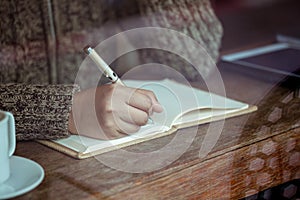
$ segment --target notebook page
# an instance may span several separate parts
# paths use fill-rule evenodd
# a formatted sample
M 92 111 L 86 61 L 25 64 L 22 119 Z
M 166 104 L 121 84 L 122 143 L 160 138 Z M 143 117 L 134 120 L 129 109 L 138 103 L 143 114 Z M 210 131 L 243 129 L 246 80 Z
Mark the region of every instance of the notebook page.
M 169 130 L 169 127 L 163 126 L 159 126 L 151 124 L 140 127 L 142 128 L 138 132 L 132 135 L 128 135 L 128 136 L 117 139 L 111 140 L 103 140 L 95 139 L 83 136 L 76 135 L 72 135 L 67 138 L 57 140 L 53 141 L 55 142 L 62 145 L 67 147 L 77 152 L 86 153 L 92 152 L 96 150 L 99 150 L 114 146 L 128 142 L 136 140 L 140 138 L 144 138 L 146 135 L 150 136 L 155 133 L 162 132 Z
M 237 101 L 221 96 L 201 90 L 185 85 L 179 83 L 168 79 L 157 81 L 139 81 L 127 80 L 126 83 L 128 86 L 141 88 L 151 90 L 155 93 L 159 101 L 165 108 L 163 114 L 154 114 L 153 118 L 156 123 L 171 127 L 172 125 L 194 121 L 222 115 L 244 109 L 248 107 L 248 104 Z
M 176 97 L 176 93 L 168 89 L 168 86 L 165 81 L 142 81 L 124 80 L 125 84 L 130 87 L 146 89 L 146 90 L 150 90 L 154 92 L 158 100 L 163 107 L 164 108 L 162 113 L 153 113 L 152 117 L 151 118 L 155 124 L 165 126 L 171 127 L 173 120 L 181 113 L 182 107 L 181 109 L 182 106 Z
M 145 89 L 152 90 L 155 94 L 160 102 L 165 108 L 164 119 L 157 117 L 160 114 L 156 114 L 153 118 L 157 123 L 164 124 L 168 126 L 171 126 L 175 120 L 182 115 L 190 112 L 194 110 L 209 108 L 218 109 L 228 110 L 233 109 L 243 109 L 248 107 L 248 104 L 237 101 L 221 96 L 201 90 L 185 85 L 179 83 L 168 79 L 165 79 L 160 81 L 131 81 L 126 81 L 126 84 L 132 87 L 139 87 Z M 210 117 L 210 113 L 204 112 L 197 116 L 201 118 L 206 117 Z

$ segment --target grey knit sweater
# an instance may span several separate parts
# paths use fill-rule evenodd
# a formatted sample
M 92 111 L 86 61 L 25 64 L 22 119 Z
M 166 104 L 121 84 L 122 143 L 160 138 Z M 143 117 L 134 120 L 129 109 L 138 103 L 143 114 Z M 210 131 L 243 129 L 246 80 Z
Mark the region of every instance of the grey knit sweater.
M 40 139 L 54 139 L 68 136 L 68 118 L 72 103 L 73 94 L 79 91 L 79 87 L 73 84 L 78 68 L 84 57 L 81 49 L 87 44 L 94 44 L 121 30 L 132 28 L 122 25 L 122 20 L 132 16 L 141 17 L 138 26 L 151 26 L 169 28 L 185 33 L 203 45 L 213 59 L 217 61 L 222 33 L 222 28 L 213 11 L 209 0 L 90 0 L 86 1 L 62 0 L 31 0 L 27 1 L 12 0 L 8 1 L 0 1 L 1 32 L 0 37 L 0 109 L 12 112 L 16 119 L 17 140 Z M 167 56 L 162 53 L 155 53 L 155 57 L 162 62 L 168 59 L 175 68 L 191 79 L 197 79 L 196 75 L 173 57 Z M 89 31 L 99 29 L 105 22 L 114 21 L 119 25 L 118 29 L 106 34 L 97 31 Z M 140 52 L 140 57 L 145 63 L 153 56 L 151 52 Z M 158 38 L 164 42 L 166 35 Z

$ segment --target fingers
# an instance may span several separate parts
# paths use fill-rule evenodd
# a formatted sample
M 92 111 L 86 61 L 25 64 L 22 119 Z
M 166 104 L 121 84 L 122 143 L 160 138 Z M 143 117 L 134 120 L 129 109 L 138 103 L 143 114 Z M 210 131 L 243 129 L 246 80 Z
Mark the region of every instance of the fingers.
M 136 108 L 144 111 L 151 115 L 153 111 L 156 112 L 162 112 L 163 110 L 162 106 L 160 104 L 157 99 L 155 95 L 152 91 L 141 89 L 134 89 L 134 92 L 128 102 L 128 104 Z
M 149 115 L 153 112 L 161 112 L 162 108 L 153 92 L 148 90 L 138 89 L 126 87 L 116 84 L 105 85 L 100 86 L 91 90 L 81 91 L 79 95 L 76 96 L 72 107 L 72 111 L 74 119 L 70 118 L 69 128 L 73 130 L 73 124 L 76 120 L 76 129 L 75 133 L 86 136 L 101 139 L 114 139 L 126 136 L 125 135 L 137 132 L 140 128 L 148 122 Z
M 163 111 L 163 107 L 161 105 L 158 101 L 157 98 L 153 92 L 149 90 L 139 89 L 136 91 L 145 95 L 149 98 L 150 98 L 152 104 L 150 110 L 151 111 L 150 114 L 152 114 L 152 112 L 157 112 L 159 113 Z
M 137 109 L 141 110 L 150 114 L 150 111 L 152 106 L 152 102 L 150 98 L 146 95 L 141 93 L 137 90 L 135 90 L 130 97 L 127 103 L 128 103 L 128 105 Z
M 163 106 L 162 108 L 161 104 L 155 104 L 153 105 L 152 106 L 152 110 L 155 112 L 159 113 L 163 112 Z
M 117 116 L 110 118 L 108 123 L 102 123 L 101 127 L 104 133 L 105 137 L 104 139 L 115 139 L 126 136 L 127 135 L 135 133 L 140 129 L 140 126 L 129 122 L 125 121 Z M 103 140 L 103 135 L 102 138 Z
M 98 134 L 94 137 L 100 139 L 115 139 L 123 137 L 130 134 L 135 133 L 140 129 L 140 126 L 139 126 L 135 124 L 129 123 L 123 120 L 117 116 L 106 116 L 105 120 L 101 122 L 99 122 L 101 127 L 102 133 L 104 134 Z
M 140 128 L 140 126 L 135 124 L 129 123 L 125 121 L 120 118 L 116 120 L 116 129 L 119 133 L 127 135 L 129 134 L 136 133 Z
M 159 104 L 157 99 L 155 95 L 152 91 L 143 89 L 137 89 L 137 92 L 145 95 L 149 98 L 150 98 L 151 102 L 154 104 Z
M 120 118 L 124 121 L 128 123 L 134 124 L 139 126 L 143 126 L 144 125 L 148 122 L 149 114 L 146 112 L 142 110 L 140 110 L 136 108 L 131 106 L 127 106 L 126 111 L 124 108 L 124 112 L 120 112 L 119 115 Z

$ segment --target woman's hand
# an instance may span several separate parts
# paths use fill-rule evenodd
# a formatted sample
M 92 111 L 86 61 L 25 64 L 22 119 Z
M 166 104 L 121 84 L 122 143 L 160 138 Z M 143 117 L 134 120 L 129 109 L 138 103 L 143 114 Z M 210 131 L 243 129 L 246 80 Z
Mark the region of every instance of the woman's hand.
M 99 139 L 114 139 L 137 132 L 140 128 L 142 126 L 146 124 L 150 115 L 154 112 L 162 112 L 163 108 L 158 102 L 154 93 L 148 90 L 138 89 L 126 87 L 118 84 L 109 84 L 77 93 L 74 97 L 72 109 L 69 119 L 69 131 L 75 134 L 78 134 Z

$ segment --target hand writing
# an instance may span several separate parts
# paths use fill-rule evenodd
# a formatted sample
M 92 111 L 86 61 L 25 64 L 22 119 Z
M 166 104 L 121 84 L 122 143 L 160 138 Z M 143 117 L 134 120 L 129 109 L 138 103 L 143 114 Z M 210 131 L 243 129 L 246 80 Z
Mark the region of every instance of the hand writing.
M 146 124 L 150 115 L 154 112 L 162 112 L 163 109 L 153 92 L 147 90 L 131 88 L 117 84 L 107 84 L 99 87 L 79 92 L 74 97 L 72 109 L 69 121 L 69 131 L 73 133 L 94 138 L 103 139 L 113 139 L 122 137 L 128 134 L 136 133 L 140 128 L 140 127 Z

